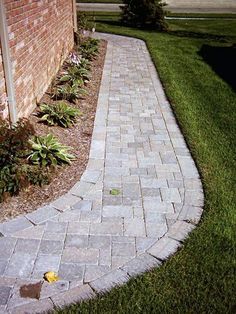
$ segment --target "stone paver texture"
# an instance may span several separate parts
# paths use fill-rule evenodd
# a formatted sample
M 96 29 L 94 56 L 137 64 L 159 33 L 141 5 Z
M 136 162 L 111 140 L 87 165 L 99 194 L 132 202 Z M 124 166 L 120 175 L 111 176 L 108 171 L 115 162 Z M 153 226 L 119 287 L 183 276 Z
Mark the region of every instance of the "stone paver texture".
M 144 42 L 137 39 L 105 34 L 99 34 L 95 36 L 108 40 L 108 45 L 100 91 L 88 166 L 81 179 L 67 194 L 50 204 L 39 209 L 32 213 L 0 225 L 0 312 L 12 313 L 35 312 L 39 313 L 50 309 L 55 305 L 63 305 L 95 296 L 97 292 L 107 291 L 114 286 L 125 283 L 129 278 L 154 267 L 159 267 L 164 260 L 174 253 L 200 220 L 204 200 L 201 182 L 196 167 L 180 131 Z M 50 285 L 44 282 L 39 300 L 21 297 L 19 290 L 22 285 L 41 281 L 46 271 L 57 271 L 61 281 Z

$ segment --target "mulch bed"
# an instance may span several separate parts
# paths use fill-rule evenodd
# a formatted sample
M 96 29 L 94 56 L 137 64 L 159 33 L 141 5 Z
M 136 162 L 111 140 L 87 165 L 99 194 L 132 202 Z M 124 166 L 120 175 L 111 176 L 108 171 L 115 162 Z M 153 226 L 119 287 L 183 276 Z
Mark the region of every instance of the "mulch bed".
M 37 135 L 44 135 L 50 133 L 57 137 L 60 142 L 73 148 L 71 152 L 76 156 L 76 160 L 71 163 L 71 165 L 66 165 L 62 167 L 58 167 L 52 174 L 50 184 L 42 187 L 35 186 L 31 186 L 25 190 L 21 191 L 19 195 L 9 198 L 5 202 L 0 204 L 0 221 L 15 217 L 21 214 L 25 214 L 33 211 L 39 207 L 44 206 L 67 192 L 80 178 L 86 167 L 88 160 L 95 116 L 98 96 L 106 52 L 106 42 L 101 39 L 99 46 L 99 54 L 91 64 L 91 79 L 85 88 L 88 92 L 88 94 L 71 106 L 78 107 L 83 114 L 78 118 L 78 122 L 72 127 L 67 129 L 57 126 L 50 127 L 42 123 L 39 123 L 39 118 L 36 116 L 37 110 L 28 118 L 35 128 Z M 41 102 L 47 102 L 49 99 L 47 92 L 42 99 Z

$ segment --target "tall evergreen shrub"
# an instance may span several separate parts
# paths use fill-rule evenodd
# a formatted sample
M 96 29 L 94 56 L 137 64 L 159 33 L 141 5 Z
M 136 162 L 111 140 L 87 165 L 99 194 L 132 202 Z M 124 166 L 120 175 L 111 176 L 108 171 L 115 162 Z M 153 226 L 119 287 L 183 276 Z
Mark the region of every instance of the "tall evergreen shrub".
M 126 25 L 134 27 L 142 28 L 153 29 L 161 31 L 168 31 L 168 26 L 164 18 L 165 13 L 164 8 L 166 4 L 161 1 L 163 0 L 123 0 L 125 6 L 121 7 L 122 11 L 122 22 Z

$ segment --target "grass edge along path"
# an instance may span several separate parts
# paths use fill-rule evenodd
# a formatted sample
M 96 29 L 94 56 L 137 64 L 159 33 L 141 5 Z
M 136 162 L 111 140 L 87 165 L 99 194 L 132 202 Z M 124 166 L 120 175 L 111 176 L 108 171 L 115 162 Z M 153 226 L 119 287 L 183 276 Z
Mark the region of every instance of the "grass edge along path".
M 200 171 L 205 191 L 205 203 L 203 216 L 201 222 L 184 243 L 184 247 L 161 267 L 130 280 L 127 284 L 95 299 L 69 307 L 57 313 L 232 313 L 236 311 L 235 296 L 236 289 L 235 276 L 236 253 L 235 236 L 235 177 L 235 141 L 234 137 L 236 124 L 235 113 L 236 97 L 231 87 L 216 74 L 213 70 L 204 60 L 201 54 L 202 47 L 230 47 L 235 36 L 231 31 L 231 27 L 236 28 L 235 22 L 226 22 L 232 25 L 222 29 L 222 22 L 212 23 L 205 21 L 200 24 L 190 21 L 186 25 L 181 21 L 170 23 L 173 32 L 168 34 L 148 32 L 122 27 L 118 24 L 99 20 L 96 28 L 101 31 L 121 34 L 141 38 L 146 42 L 178 121 Z

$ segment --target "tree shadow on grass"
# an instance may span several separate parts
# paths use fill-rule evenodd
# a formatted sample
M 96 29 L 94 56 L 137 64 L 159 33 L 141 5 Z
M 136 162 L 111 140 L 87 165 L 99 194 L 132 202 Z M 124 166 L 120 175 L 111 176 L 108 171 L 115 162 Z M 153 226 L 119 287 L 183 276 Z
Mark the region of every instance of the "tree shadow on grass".
M 212 46 L 204 44 L 199 52 L 199 54 L 208 65 L 210 65 L 213 70 L 226 82 L 232 87 L 235 92 L 236 92 L 236 81 L 235 77 L 236 69 L 236 46 L 234 45 L 227 47 Z
M 210 40 L 214 41 L 225 42 L 233 41 L 232 40 L 231 36 L 219 35 L 207 33 L 200 32 L 196 32 L 184 30 L 179 30 L 173 31 L 175 30 L 170 30 L 168 33 L 171 35 L 179 37 L 184 37 L 198 39 Z
M 167 34 L 178 37 L 187 38 L 191 38 L 207 40 L 222 42 L 223 43 L 232 42 L 236 39 L 232 36 L 221 35 L 206 33 L 200 32 L 196 32 L 184 30 L 168 30 L 170 31 L 166 32 Z M 112 26 L 118 26 L 123 27 L 125 26 L 131 29 L 152 32 L 158 32 L 158 30 L 154 30 L 147 28 L 139 28 L 132 26 L 128 25 L 124 25 L 121 21 L 122 20 L 105 20 L 107 19 L 97 17 L 95 22 L 106 24 Z

